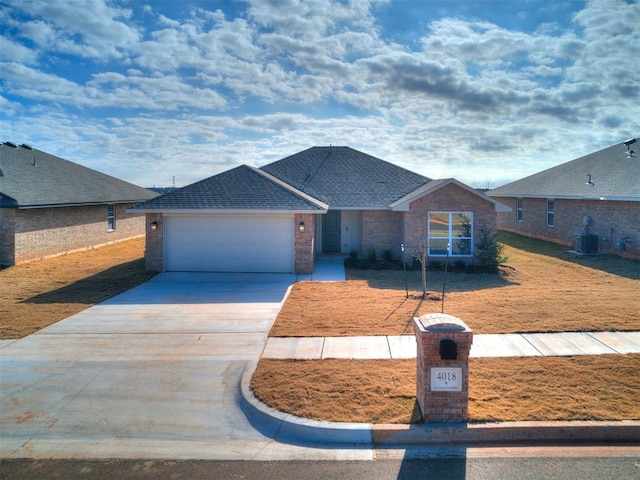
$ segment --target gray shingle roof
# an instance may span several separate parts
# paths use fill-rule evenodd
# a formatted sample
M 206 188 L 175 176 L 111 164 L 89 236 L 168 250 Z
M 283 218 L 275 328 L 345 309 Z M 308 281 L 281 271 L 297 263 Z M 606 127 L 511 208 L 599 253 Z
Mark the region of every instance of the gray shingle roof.
M 149 190 L 30 147 L 5 143 L 0 144 L 0 206 L 5 207 L 31 208 L 51 206 L 63 206 L 111 203 L 134 203 L 152 198 L 158 194 Z
M 392 203 L 428 183 L 430 179 L 349 147 L 330 147 L 313 147 L 260 168 L 261 169 L 302 191 L 328 204 L 331 209 L 388 209 Z
M 621 143 L 551 168 L 497 188 L 487 193 L 492 197 L 525 197 L 558 198 L 600 199 L 640 201 L 640 155 L 630 158 L 626 156 L 627 146 Z M 587 184 L 588 179 L 587 175 L 591 175 L 593 186 Z
M 322 212 L 326 210 L 326 206 L 302 193 L 295 190 L 256 168 L 242 165 L 232 169 L 187 186 L 168 194 L 151 200 L 131 208 L 147 212 L 174 210 L 229 210 L 240 211 L 244 210 L 314 212 Z

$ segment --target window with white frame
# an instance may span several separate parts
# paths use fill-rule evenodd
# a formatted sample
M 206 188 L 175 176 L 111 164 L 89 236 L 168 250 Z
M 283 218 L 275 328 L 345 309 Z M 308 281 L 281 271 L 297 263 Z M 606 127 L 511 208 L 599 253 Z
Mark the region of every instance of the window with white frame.
M 473 240 L 472 236 L 473 228 L 473 217 L 472 212 L 430 212 L 428 226 L 428 256 L 437 256 L 468 257 L 473 256 Z
M 116 228 L 116 224 L 115 205 L 111 204 L 107 206 L 107 215 L 108 231 L 114 231 Z
M 517 222 L 522 222 L 523 220 L 523 199 L 519 196 L 516 200 L 516 218 Z
M 548 198 L 547 203 L 546 225 L 549 227 L 553 227 L 554 225 L 554 201 L 553 199 L 549 199 Z

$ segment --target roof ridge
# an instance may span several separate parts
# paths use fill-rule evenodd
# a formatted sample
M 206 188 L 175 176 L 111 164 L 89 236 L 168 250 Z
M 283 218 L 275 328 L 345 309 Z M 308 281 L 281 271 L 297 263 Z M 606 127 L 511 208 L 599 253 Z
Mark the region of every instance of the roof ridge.
M 262 170 L 262 169 L 248 165 L 242 165 L 247 167 L 253 171 L 259 174 L 265 178 L 299 196 L 307 200 L 324 209 L 328 209 L 328 205 L 325 203 L 301 191 L 287 183 Z

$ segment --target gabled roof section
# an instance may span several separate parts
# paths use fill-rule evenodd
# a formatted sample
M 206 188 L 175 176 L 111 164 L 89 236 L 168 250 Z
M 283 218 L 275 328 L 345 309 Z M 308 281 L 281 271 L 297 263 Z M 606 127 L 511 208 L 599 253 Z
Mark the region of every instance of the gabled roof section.
M 266 211 L 296 213 L 324 213 L 327 209 L 327 205 L 256 168 L 244 165 L 232 169 L 187 186 L 166 195 L 155 198 L 130 209 L 149 213 L 178 211 L 182 213 L 233 212 L 239 213 L 262 212 Z
M 0 144 L 0 207 L 29 208 L 90 205 L 112 203 L 135 203 L 155 197 L 156 193 L 146 189 L 25 145 L 19 146 L 9 142 Z
M 424 196 L 432 193 L 448 185 L 454 185 L 473 194 L 486 201 L 493 204 L 496 212 L 510 212 L 511 208 L 501 203 L 481 192 L 453 178 L 434 180 L 414 191 L 390 205 L 393 211 L 408 211 L 412 202 Z
M 389 209 L 391 204 L 430 182 L 430 179 L 349 147 L 313 147 L 260 168 L 262 170 L 303 192 L 329 205 L 330 209 Z
M 640 201 L 640 157 L 637 153 L 634 157 L 628 158 L 626 143 L 620 143 L 596 152 L 559 165 L 497 188 L 487 193 L 493 197 L 525 197 L 542 198 Z M 588 183 L 590 177 L 593 185 Z M 630 147 L 636 147 L 637 143 Z

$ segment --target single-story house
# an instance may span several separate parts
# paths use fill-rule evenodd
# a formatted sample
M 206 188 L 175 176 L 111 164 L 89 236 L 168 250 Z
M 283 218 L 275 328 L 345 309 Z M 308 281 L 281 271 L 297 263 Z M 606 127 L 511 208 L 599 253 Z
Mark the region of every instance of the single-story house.
M 496 212 L 507 208 L 495 200 L 454 179 L 433 180 L 351 148 L 350 147 L 313 147 L 260 168 L 242 165 L 131 208 L 131 212 L 145 212 L 147 219 L 146 266 L 153 271 L 275 272 L 311 273 L 317 253 L 347 254 L 353 251 L 365 256 L 374 249 L 378 256 L 390 252 L 393 257 L 400 258 L 404 243 L 407 253 L 428 239 L 430 257 L 440 257 L 450 255 L 459 259 L 473 261 L 475 235 L 481 227 L 496 229 Z
M 633 150 L 636 144 L 635 139 L 631 139 L 502 186 L 491 191 L 487 195 L 512 208 L 511 213 L 498 213 L 498 228 L 571 246 L 579 253 L 589 253 L 606 252 L 640 258 L 640 158 Z
M 3 142 L 0 146 L 0 266 L 10 266 L 141 236 L 145 233 L 144 215 L 138 212 L 127 212 L 127 208 L 158 195 L 154 192 L 96 171 L 25 145 Z

